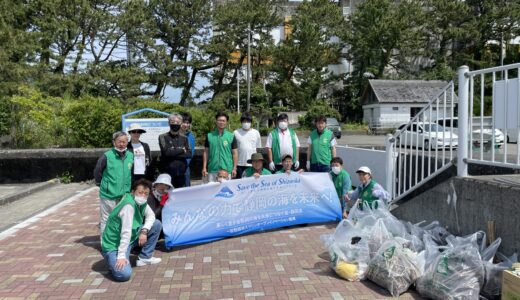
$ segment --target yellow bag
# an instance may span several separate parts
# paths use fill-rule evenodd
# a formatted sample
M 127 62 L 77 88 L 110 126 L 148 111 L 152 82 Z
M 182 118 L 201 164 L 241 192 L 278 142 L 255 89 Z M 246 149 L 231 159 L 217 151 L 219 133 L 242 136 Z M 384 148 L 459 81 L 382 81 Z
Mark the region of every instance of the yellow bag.
M 341 260 L 338 260 L 338 261 L 335 268 L 335 272 L 341 277 L 350 281 L 359 281 L 358 268 L 357 264 L 345 262 Z

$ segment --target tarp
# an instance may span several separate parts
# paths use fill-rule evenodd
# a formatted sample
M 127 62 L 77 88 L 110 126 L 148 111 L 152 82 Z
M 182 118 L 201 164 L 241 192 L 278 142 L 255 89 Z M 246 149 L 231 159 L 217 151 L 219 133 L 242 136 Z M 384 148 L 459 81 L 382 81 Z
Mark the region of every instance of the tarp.
M 300 224 L 320 222 L 339 221 L 341 217 L 341 210 L 340 203 L 333 184 L 327 173 L 293 173 L 289 174 L 266 175 L 256 179 L 252 177 L 236 180 L 232 180 L 221 184 L 213 183 L 174 190 L 162 211 L 163 228 L 167 247 L 171 247 L 181 245 L 202 243 L 247 233 Z

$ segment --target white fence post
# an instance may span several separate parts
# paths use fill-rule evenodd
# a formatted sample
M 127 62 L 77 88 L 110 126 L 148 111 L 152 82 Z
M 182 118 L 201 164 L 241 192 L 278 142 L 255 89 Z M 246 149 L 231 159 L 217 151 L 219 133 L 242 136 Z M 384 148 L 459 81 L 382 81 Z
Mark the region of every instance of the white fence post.
M 386 149 L 386 188 L 387 192 L 391 195 L 393 195 L 394 170 L 394 157 L 393 144 L 395 140 L 392 134 L 387 134 L 385 143 Z
M 467 159 L 468 153 L 468 132 L 469 134 L 468 126 L 469 118 L 468 114 L 469 106 L 468 96 L 469 84 L 469 79 L 466 75 L 469 70 L 469 66 L 461 66 L 458 71 L 458 82 L 459 86 L 458 101 L 458 138 L 457 163 L 457 176 L 464 177 L 468 176 L 468 166 L 465 160 Z

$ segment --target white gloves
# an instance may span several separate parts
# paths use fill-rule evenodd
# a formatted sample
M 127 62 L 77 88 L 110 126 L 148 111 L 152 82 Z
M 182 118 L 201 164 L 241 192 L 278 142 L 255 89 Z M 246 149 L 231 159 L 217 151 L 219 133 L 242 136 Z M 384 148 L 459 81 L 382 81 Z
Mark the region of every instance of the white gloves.
M 310 164 L 311 166 L 310 161 L 306 161 L 306 167 L 307 171 L 310 171 Z
M 275 165 L 273 161 L 272 160 L 269 164 L 269 168 L 271 171 L 275 171 Z
M 294 163 L 294 168 L 297 169 L 299 168 L 299 164 L 300 165 L 298 160 L 297 159 Z

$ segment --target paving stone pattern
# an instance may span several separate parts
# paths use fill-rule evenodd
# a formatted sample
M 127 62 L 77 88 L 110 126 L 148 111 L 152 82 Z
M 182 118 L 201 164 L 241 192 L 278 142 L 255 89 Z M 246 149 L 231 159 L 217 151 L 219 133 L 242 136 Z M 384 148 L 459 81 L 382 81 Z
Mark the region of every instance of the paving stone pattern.
M 334 231 L 335 224 L 323 224 L 277 230 L 247 235 L 195 246 L 177 248 L 172 251 L 165 251 L 161 245 L 154 255 L 163 259 L 161 264 L 135 268 L 132 279 L 125 283 L 118 283 L 111 280 L 99 251 L 99 239 L 97 225 L 99 210 L 97 192 L 92 191 L 0 241 L 0 299 L 244 299 L 248 298 L 275 299 L 391 299 L 389 293 L 369 281 L 359 282 L 348 282 L 337 277 L 329 267 L 328 256 L 318 236 Z M 423 299 L 413 291 L 402 295 L 399 299 Z M 135 257 L 133 256 L 131 264 L 135 265 Z

